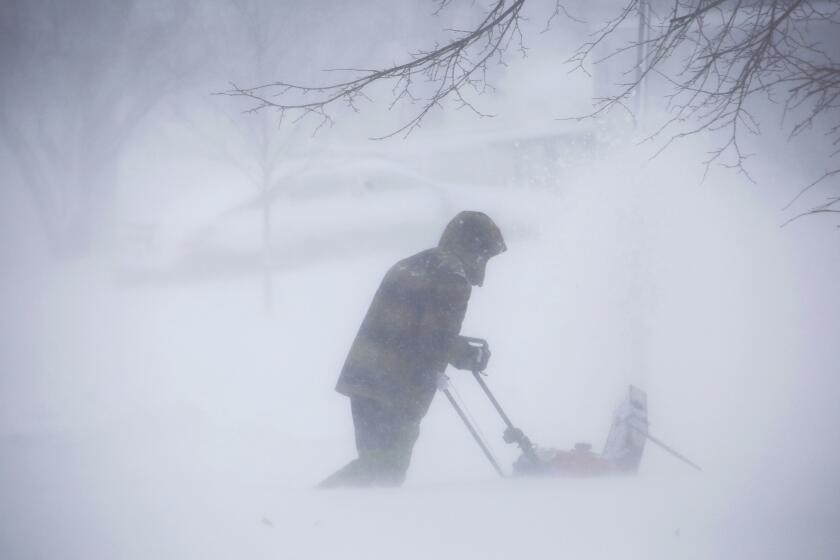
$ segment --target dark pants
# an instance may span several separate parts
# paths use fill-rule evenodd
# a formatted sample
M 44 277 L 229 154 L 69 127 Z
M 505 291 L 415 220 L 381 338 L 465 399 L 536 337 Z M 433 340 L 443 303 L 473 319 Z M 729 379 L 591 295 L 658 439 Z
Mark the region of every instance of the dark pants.
M 400 486 L 404 481 L 410 462 L 413 448 L 419 434 L 419 425 L 428 405 L 419 410 L 408 407 L 395 406 L 372 399 L 353 396 L 351 400 L 351 410 L 354 424 L 356 445 L 358 457 L 322 482 L 318 487 L 329 488 L 344 486 Z

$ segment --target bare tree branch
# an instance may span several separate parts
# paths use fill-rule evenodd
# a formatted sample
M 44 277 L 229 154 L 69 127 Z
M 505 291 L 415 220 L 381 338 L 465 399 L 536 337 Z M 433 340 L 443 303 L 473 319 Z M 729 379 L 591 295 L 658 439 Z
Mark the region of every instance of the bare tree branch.
M 486 73 L 488 61 L 498 60 L 515 39 L 522 39 L 519 27 L 524 0 L 498 0 L 472 30 L 454 31 L 458 37 L 441 46 L 411 54 L 409 61 L 381 69 L 344 69 L 359 76 L 321 86 L 303 86 L 280 81 L 251 87 L 240 87 L 235 84 L 221 95 L 245 98 L 254 104 L 249 111 L 258 111 L 271 108 L 278 111 L 281 119 L 291 112 L 295 121 L 312 115 L 320 119 L 318 127 L 332 125 L 331 109 L 337 105 L 343 105 L 357 112 L 360 100 L 369 100 L 368 92 L 373 85 L 380 82 L 390 82 L 392 86 L 390 108 L 403 103 L 419 106 L 411 120 L 393 131 L 376 139 L 381 139 L 401 134 L 409 134 L 418 127 L 432 109 L 441 107 L 445 101 L 452 99 L 458 108 L 467 109 L 482 117 L 489 116 L 478 109 L 468 98 L 471 93 L 481 94 L 489 90 Z M 437 14 L 449 4 L 449 0 L 438 0 Z
M 707 154 L 706 172 L 713 163 L 732 168 L 751 179 L 746 164 L 751 155 L 745 150 L 744 136 L 762 133 L 754 102 L 762 98 L 781 106 L 782 122 L 791 140 L 812 129 L 823 130 L 836 157 L 840 152 L 840 62 L 838 53 L 820 43 L 819 37 L 840 31 L 840 0 L 623 0 L 617 15 L 607 21 L 567 60 L 576 69 L 587 72 L 586 64 L 603 62 L 634 50 L 638 54 L 636 63 L 627 67 L 617 93 L 596 100 L 593 111 L 574 120 L 596 117 L 618 107 L 633 114 L 629 105 L 650 77 L 663 81 L 671 88 L 665 97 L 668 116 L 646 139 L 667 138 L 661 150 L 681 139 L 708 132 L 726 134 L 725 139 Z M 416 106 L 413 117 L 394 131 L 379 138 L 412 133 L 432 110 L 449 101 L 482 117 L 487 116 L 472 103 L 473 96 L 493 90 L 487 81 L 488 63 L 504 63 L 502 56 L 514 41 L 524 53 L 520 27 L 525 0 L 495 0 L 476 25 L 466 30 L 451 30 L 456 37 L 445 44 L 411 54 L 408 61 L 379 69 L 342 69 L 352 77 L 322 85 L 304 86 L 281 81 L 248 87 L 233 85 L 223 95 L 244 98 L 252 103 L 250 111 L 278 110 L 281 120 L 291 113 L 294 121 L 313 116 L 319 119 L 318 128 L 332 125 L 334 108 L 344 106 L 358 112 L 360 100 L 369 100 L 375 83 L 391 84 L 389 109 L 401 105 Z M 622 27 L 640 21 L 642 31 L 637 38 L 599 58 L 595 56 Z M 792 204 L 815 185 L 839 179 L 840 166 L 823 174 L 793 199 Z M 547 27 L 561 14 L 575 22 L 562 0 L 556 0 Z M 433 0 L 436 15 L 451 5 L 451 0 Z
M 727 140 L 710 152 L 706 165 L 717 163 L 749 175 L 745 163 L 750 156 L 742 147 L 744 134 L 760 134 L 760 122 L 751 109 L 757 97 L 782 105 L 783 125 L 788 127 L 791 139 L 816 126 L 824 130 L 832 145 L 840 147 L 840 61 L 837 53 L 828 52 L 814 37 L 840 30 L 840 2 L 833 0 L 818 2 L 807 0 L 672 0 L 648 29 L 647 39 L 630 43 L 609 53 L 608 58 L 630 49 L 644 49 L 634 77 L 622 84 L 616 94 L 597 100 L 594 110 L 583 118 L 598 116 L 618 106 L 624 107 L 627 100 L 637 94 L 650 75 L 664 80 L 672 90 L 666 97 L 669 118 L 646 139 L 651 140 L 664 135 L 670 136 L 662 149 L 683 138 L 707 132 L 727 131 Z M 592 60 L 596 48 L 640 10 L 640 0 L 629 0 L 618 15 L 592 36 L 569 60 L 582 70 L 585 61 Z M 815 185 L 837 178 L 840 168 L 827 172 L 806 187 L 792 200 L 791 205 Z M 799 216 L 825 211 L 827 207 L 819 206 Z

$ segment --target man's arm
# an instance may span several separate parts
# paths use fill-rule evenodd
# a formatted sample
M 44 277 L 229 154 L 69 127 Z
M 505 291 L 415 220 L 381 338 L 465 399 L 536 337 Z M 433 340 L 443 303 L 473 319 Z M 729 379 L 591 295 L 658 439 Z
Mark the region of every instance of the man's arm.
M 418 330 L 420 334 L 418 342 L 421 352 L 433 360 L 435 371 L 443 371 L 450 360 L 450 349 L 457 340 L 466 312 L 471 291 L 469 284 L 462 276 L 453 273 L 445 272 L 437 279 L 433 288 L 424 301 L 418 324 Z

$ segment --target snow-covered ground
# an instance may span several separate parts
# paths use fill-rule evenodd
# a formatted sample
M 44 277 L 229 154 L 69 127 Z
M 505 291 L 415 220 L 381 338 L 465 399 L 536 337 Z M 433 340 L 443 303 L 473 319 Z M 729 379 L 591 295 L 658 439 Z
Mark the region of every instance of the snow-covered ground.
M 647 449 L 638 478 L 498 480 L 444 399 L 436 399 L 425 422 L 404 489 L 323 492 L 311 486 L 354 456 L 348 403 L 331 390 L 350 342 L 382 274 L 395 260 L 434 244 L 446 218 L 431 213 L 426 241 L 406 240 L 405 246 L 276 272 L 274 315 L 262 315 L 260 278 L 245 276 L 195 284 L 128 286 L 113 283 L 110 265 L 100 260 L 59 267 L 19 258 L 20 266 L 4 271 L 0 412 L 0 559 L 339 559 L 770 558 L 837 558 L 840 542 L 840 453 L 837 449 L 840 298 L 835 290 L 840 258 L 834 233 L 812 222 L 780 230 L 778 194 L 721 174 L 701 185 L 685 153 L 674 152 L 642 167 L 620 153 L 575 169 L 557 192 L 510 187 L 449 193 L 449 205 L 488 211 L 509 235 L 509 252 L 490 263 L 485 287 L 474 292 L 463 333 L 489 338 L 493 352 L 488 381 L 514 420 L 539 444 L 567 447 L 582 440 L 601 448 L 613 408 L 630 382 L 648 391 L 652 432 L 703 466 L 703 473 L 693 472 L 652 446 Z M 452 371 L 454 382 L 499 456 L 509 465 L 516 453 L 501 442 L 501 423 L 467 377 Z M 406 212 L 398 199 L 387 199 L 396 212 Z

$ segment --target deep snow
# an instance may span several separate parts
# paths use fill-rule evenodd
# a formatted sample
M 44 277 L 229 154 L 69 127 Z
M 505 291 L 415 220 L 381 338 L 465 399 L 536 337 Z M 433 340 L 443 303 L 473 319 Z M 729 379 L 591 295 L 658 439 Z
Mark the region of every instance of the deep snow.
M 425 233 L 395 238 L 396 247 L 277 271 L 274 315 L 261 313 L 259 280 L 255 275 L 149 286 L 115 282 L 111 263 L 97 259 L 60 267 L 28 259 L 4 272 L 3 387 L 0 399 L 0 558 L 175 558 L 487 558 L 834 558 L 838 544 L 840 454 L 836 450 L 839 299 L 833 289 L 838 268 L 837 244 L 813 223 L 779 229 L 778 196 L 721 174 L 701 185 L 686 153 L 674 152 L 644 166 L 621 151 L 573 169 L 556 192 L 515 186 L 449 192 L 450 207 L 484 209 L 509 233 L 509 252 L 490 262 L 486 286 L 474 292 L 463 333 L 488 338 L 493 351 L 489 382 L 515 422 L 540 444 L 566 447 L 581 439 L 602 446 L 613 408 L 630 382 L 648 390 L 652 432 L 705 467 L 699 474 L 649 446 L 638 478 L 498 480 L 444 400 L 438 397 L 426 419 L 406 486 L 398 490 L 316 492 L 311 486 L 354 455 L 347 400 L 331 391 L 346 351 L 382 273 L 397 259 L 434 243 L 448 215 L 427 208 Z M 509 465 L 516 455 L 500 441 L 502 425 L 466 375 L 450 373 L 498 455 Z M 404 212 L 399 197 L 383 199 L 384 211 Z M 334 228 L 350 218 L 338 211 L 328 216 Z M 767 176 L 780 175 L 769 163 Z

